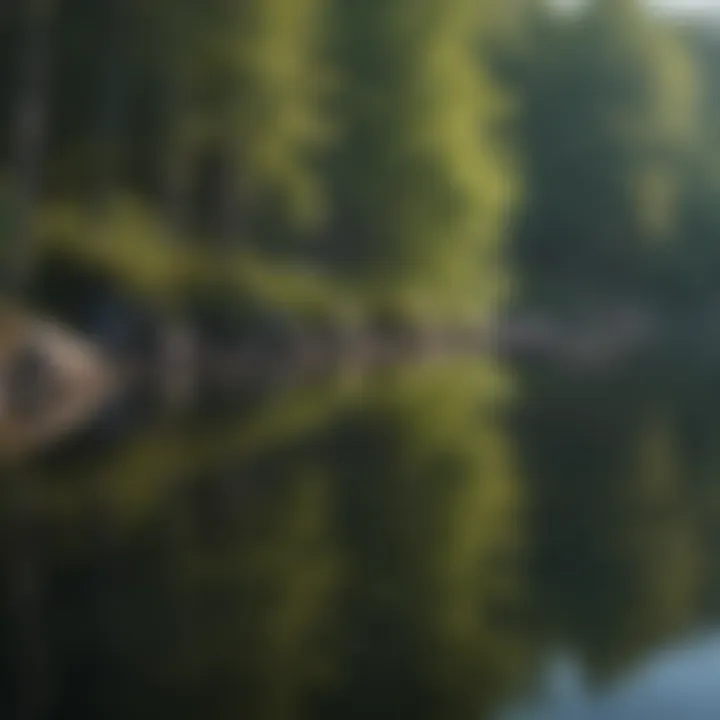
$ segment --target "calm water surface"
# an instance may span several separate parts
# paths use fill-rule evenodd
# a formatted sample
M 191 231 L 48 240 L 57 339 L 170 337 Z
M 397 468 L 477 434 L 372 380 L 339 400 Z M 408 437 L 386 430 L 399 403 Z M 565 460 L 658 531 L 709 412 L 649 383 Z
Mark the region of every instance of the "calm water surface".
M 720 499 L 720 375 L 713 362 L 653 361 L 590 377 L 537 368 L 511 368 L 485 362 L 428 366 L 263 393 L 225 408 L 182 417 L 123 418 L 91 439 L 31 460 L 5 473 L 0 490 L 1 607 L 0 624 L 0 717 L 5 718 L 135 718 L 279 720 L 376 718 L 528 720 L 711 720 L 720 716 Z

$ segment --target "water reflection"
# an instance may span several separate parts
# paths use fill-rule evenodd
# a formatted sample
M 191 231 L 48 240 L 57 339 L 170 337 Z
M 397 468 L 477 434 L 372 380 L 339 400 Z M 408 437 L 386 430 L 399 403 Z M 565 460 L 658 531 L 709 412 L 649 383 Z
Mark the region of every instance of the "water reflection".
M 583 683 L 582 668 L 571 660 L 560 658 L 551 663 L 537 699 L 500 714 L 496 720 L 635 720 L 642 718 L 669 720 L 681 717 L 693 720 L 711 720 L 717 716 L 720 699 L 717 678 L 720 671 L 720 637 L 714 632 L 709 638 L 684 643 L 660 653 L 658 658 L 629 673 L 627 677 L 598 693 L 589 691 Z
M 551 664 L 556 694 L 516 711 L 511 718 L 579 717 L 598 718 L 621 717 L 626 696 L 631 717 L 658 717 L 651 704 L 662 696 L 648 673 L 636 695 L 620 683 L 663 647 L 712 620 L 717 603 L 717 515 L 715 419 L 706 377 L 655 363 L 592 379 L 563 377 L 539 370 L 501 368 L 488 363 L 421 367 L 391 372 L 356 385 L 333 384 L 269 393 L 229 413 L 149 421 L 116 439 L 37 458 L 4 477 L 1 509 L 3 621 L 0 631 L 0 707 L 3 717 L 152 718 L 491 718 L 519 697 L 535 697 L 559 646 L 575 664 Z M 668 676 L 685 655 L 677 654 L 658 670 Z M 702 673 L 685 664 L 679 671 L 701 683 Z M 720 711 L 720 699 L 707 694 L 705 705 Z M 601 697 L 597 712 L 589 697 Z

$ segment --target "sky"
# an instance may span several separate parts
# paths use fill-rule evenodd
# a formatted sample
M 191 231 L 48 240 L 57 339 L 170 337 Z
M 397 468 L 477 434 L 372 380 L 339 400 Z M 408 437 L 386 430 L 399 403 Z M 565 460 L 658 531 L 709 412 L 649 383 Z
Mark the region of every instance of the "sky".
M 674 12 L 685 13 L 720 12 L 720 0 L 649 0 L 650 5 L 659 9 Z
M 720 14 L 720 0 L 646 0 L 650 6 L 664 12 L 670 12 L 674 14 L 700 14 L 705 13 Z M 582 3 L 582 0 L 557 0 L 557 4 L 561 6 L 574 6 Z

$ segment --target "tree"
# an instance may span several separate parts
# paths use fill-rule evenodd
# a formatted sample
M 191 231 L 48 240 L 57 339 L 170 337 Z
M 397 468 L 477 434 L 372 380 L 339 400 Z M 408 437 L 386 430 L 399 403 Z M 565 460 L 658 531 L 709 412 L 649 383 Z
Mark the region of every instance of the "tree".
M 687 165 L 696 136 L 697 109 L 692 65 L 678 39 L 635 4 L 611 1 L 594 3 L 583 13 L 569 17 L 548 15 L 536 25 L 534 46 L 521 87 L 525 109 L 521 132 L 526 166 L 528 202 L 523 215 L 516 245 L 517 263 L 528 298 L 538 300 L 578 295 L 588 300 L 639 294 L 655 287 L 665 265 L 668 246 L 679 241 L 680 204 Z
M 199 149 L 215 156 L 218 199 L 216 230 L 225 245 L 253 232 L 267 213 L 283 218 L 285 229 L 298 230 L 318 220 L 320 193 L 317 174 L 313 168 L 314 157 L 323 143 L 325 131 L 321 102 L 326 74 L 323 55 L 326 28 L 323 19 L 324 0 L 214 0 L 208 5 L 195 9 L 194 34 L 189 47 L 193 60 L 190 72 L 189 110 Z
M 16 27 L 19 34 L 16 63 L 18 80 L 14 85 L 15 115 L 11 139 L 11 179 L 12 217 L 5 261 L 5 286 L 17 291 L 25 288 L 31 267 L 34 215 L 40 195 L 48 117 L 51 58 L 51 38 L 55 7 L 55 0 L 25 0 L 17 4 Z
M 344 274 L 374 292 L 416 305 L 422 299 L 426 310 L 474 305 L 486 308 L 501 284 L 500 230 L 510 188 L 503 148 L 494 133 L 502 105 L 498 90 L 484 65 L 481 44 L 485 5 L 469 0 L 379 1 L 359 3 L 337 0 L 334 4 L 337 55 L 343 90 L 338 100 L 343 139 L 333 159 L 334 219 L 329 251 Z

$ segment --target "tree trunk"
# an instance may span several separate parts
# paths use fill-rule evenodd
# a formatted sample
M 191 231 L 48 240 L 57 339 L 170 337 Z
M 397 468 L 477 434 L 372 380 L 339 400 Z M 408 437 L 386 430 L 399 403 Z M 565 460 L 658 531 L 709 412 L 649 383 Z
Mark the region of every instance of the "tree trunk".
M 238 240 L 239 224 L 238 189 L 236 164 L 232 153 L 228 151 L 222 159 L 221 169 L 218 216 L 218 239 L 221 250 L 231 250 Z
M 122 0 L 105 0 L 105 22 L 103 27 L 104 53 L 101 63 L 101 75 L 99 83 L 99 94 L 97 110 L 95 175 L 91 192 L 93 200 L 92 206 L 99 216 L 106 211 L 109 198 L 119 179 L 122 135 L 125 126 L 126 110 L 127 70 L 125 52 L 125 45 L 127 41 L 127 11 Z
M 12 223 L 3 278 L 6 290 L 20 295 L 26 288 L 32 269 L 32 223 L 40 192 L 43 152 L 46 138 L 50 83 L 50 40 L 55 4 L 52 0 L 24 0 L 20 3 L 21 29 L 16 112 L 11 152 L 13 192 Z M 5 598 L 12 635 L 11 655 L 14 678 L 14 717 L 25 720 L 42 719 L 50 703 L 49 658 L 42 611 L 44 568 L 31 505 L 32 479 L 24 473 L 14 473 L 4 479 L 7 496 L 6 543 L 7 594 Z
M 22 23 L 18 77 L 18 90 L 14 132 L 12 140 L 13 192 L 13 220 L 5 280 L 6 288 L 16 293 L 24 290 L 28 281 L 32 264 L 32 217 L 40 191 L 43 150 L 46 138 L 50 83 L 50 39 L 55 4 L 54 0 L 21 0 L 20 9 Z
M 164 201 L 166 221 L 170 242 L 182 245 L 188 241 L 189 211 L 191 184 L 191 154 L 185 126 L 186 121 L 182 79 L 177 76 L 175 67 L 167 67 L 163 88 L 165 124 L 167 140 L 161 162 L 163 172 L 161 193 Z M 162 321 L 162 325 L 159 329 L 159 355 L 156 359 L 163 399 L 173 406 L 186 403 L 193 392 L 196 368 L 196 341 L 193 329 L 181 309 L 173 307 Z M 182 38 L 174 37 L 170 39 L 177 47 Z
M 4 512 L 6 587 L 6 605 L 10 634 L 10 647 L 13 676 L 12 717 L 18 720 L 40 720 L 45 717 L 51 702 L 51 683 L 48 642 L 44 616 L 45 566 L 33 504 L 33 481 L 29 474 L 18 470 L 0 478 L 4 485 Z
M 169 66 L 165 70 L 161 91 L 163 98 L 163 109 L 165 136 L 166 140 L 160 160 L 161 175 L 160 180 L 162 201 L 164 205 L 167 223 L 172 239 L 178 241 L 184 241 L 188 232 L 190 217 L 189 208 L 191 197 L 191 153 L 187 130 L 184 96 L 184 83 L 176 68 Z M 173 36 L 169 41 L 175 46 L 172 54 L 174 58 L 181 39 Z

